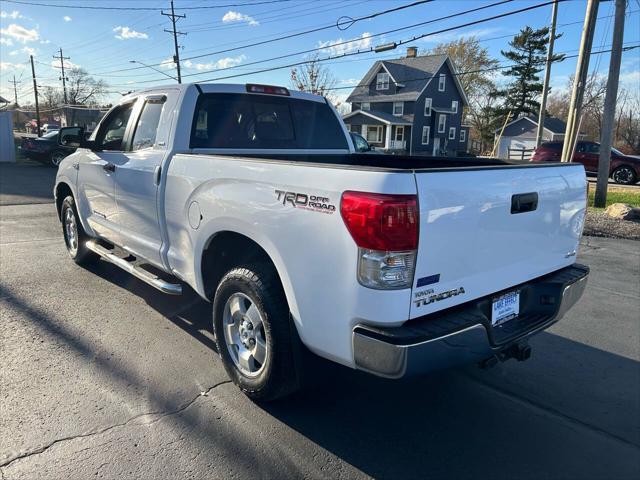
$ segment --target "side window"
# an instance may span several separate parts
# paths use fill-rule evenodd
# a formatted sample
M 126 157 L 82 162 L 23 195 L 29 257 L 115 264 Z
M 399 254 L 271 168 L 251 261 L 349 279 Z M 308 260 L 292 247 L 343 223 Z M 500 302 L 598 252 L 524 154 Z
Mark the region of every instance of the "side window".
M 424 145 L 428 145 L 429 144 L 430 132 L 430 126 L 423 126 L 422 135 L 422 142 L 420 142 Z
M 599 154 L 600 146 L 597 144 L 588 144 L 587 147 L 587 151 L 590 153 L 595 154 Z
M 424 112 L 424 116 L 431 116 L 432 104 L 432 99 L 430 98 L 425 98 L 425 105 Z
M 161 99 L 153 100 L 148 99 L 145 103 L 137 124 L 133 138 L 131 150 L 135 151 L 155 146 L 157 131 L 165 99 Z
M 583 143 L 578 143 L 577 147 L 576 148 L 576 152 L 581 153 L 585 153 L 586 151 L 586 145 Z
M 124 149 L 123 141 L 127 125 L 135 102 L 132 102 L 121 106 L 112 111 L 106 119 L 96 137 L 97 144 L 102 150 L 111 151 L 120 151 Z

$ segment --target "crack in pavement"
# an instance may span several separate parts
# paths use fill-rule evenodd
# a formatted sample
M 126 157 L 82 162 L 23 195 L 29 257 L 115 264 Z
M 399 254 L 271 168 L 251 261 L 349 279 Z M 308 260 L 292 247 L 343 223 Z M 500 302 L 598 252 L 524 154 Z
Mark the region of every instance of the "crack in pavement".
M 150 416 L 158 416 L 144 424 L 151 425 L 166 417 L 181 413 L 190 407 L 201 397 L 208 396 L 210 392 L 220 386 L 231 383 L 231 380 L 225 380 L 211 386 L 205 391 L 200 393 L 194 398 L 178 408 L 167 412 L 160 411 L 158 412 L 149 412 L 138 414 L 124 422 L 108 426 L 100 430 L 87 433 L 69 436 L 56 439 L 49 443 L 32 450 L 22 453 L 11 458 L 6 459 L 0 463 L 0 472 L 2 480 L 4 476 L 3 469 L 20 460 L 36 455 L 42 454 L 58 443 L 91 437 L 103 434 L 116 428 L 123 427 L 143 417 Z

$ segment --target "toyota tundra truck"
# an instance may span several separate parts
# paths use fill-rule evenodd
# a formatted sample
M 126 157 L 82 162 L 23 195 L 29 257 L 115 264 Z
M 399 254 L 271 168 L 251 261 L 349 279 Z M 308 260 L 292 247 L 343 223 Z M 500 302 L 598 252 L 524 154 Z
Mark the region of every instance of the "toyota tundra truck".
M 211 304 L 211 320 L 218 354 L 230 378 L 252 399 L 271 400 L 296 391 L 303 377 L 301 355 L 311 353 L 346 366 L 388 378 L 399 378 L 462 364 L 488 365 L 511 358 L 524 361 L 532 353 L 527 339 L 558 321 L 584 292 L 589 269 L 575 262 L 585 216 L 587 185 L 583 166 L 571 163 L 512 165 L 496 159 L 357 154 L 347 128 L 331 104 L 323 97 L 267 85 L 190 84 L 169 86 L 129 94 L 110 110 L 88 139 L 80 127 L 61 128 L 58 143 L 78 150 L 60 163 L 53 191 L 68 254 L 78 264 L 105 259 L 166 294 L 179 295 L 188 286 Z

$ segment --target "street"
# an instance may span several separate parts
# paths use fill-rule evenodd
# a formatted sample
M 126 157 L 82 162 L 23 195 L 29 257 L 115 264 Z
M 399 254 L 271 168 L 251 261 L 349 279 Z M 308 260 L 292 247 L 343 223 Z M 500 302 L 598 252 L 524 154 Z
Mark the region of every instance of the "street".
M 640 478 L 640 250 L 638 242 L 584 237 L 578 261 L 592 267 L 584 299 L 558 324 L 531 340 L 533 358 L 521 364 L 512 360 L 487 371 L 469 367 L 412 380 L 388 381 L 322 362 L 312 374 L 319 379 L 306 392 L 267 406 L 252 403 L 230 382 L 215 351 L 210 324 L 210 306 L 189 290 L 181 297 L 167 297 L 103 260 L 89 270 L 76 266 L 67 256 L 51 195 L 55 169 L 33 165 L 0 165 L 0 342 L 2 365 L 0 372 L 1 416 L 0 467 L 1 479 L 66 478 L 434 478 L 592 478 L 611 479 Z

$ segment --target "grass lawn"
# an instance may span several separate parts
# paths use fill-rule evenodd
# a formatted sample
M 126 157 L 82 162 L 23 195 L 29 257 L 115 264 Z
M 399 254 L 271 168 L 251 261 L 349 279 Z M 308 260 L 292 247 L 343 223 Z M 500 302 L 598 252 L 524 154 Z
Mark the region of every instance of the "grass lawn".
M 629 188 L 609 185 L 607 193 L 607 200 L 606 205 L 608 206 L 614 203 L 622 203 L 629 204 L 635 207 L 640 207 L 640 188 Z M 603 209 L 597 209 L 593 207 L 595 192 L 595 185 L 590 185 L 588 196 L 588 205 L 590 209 L 599 210 Z

